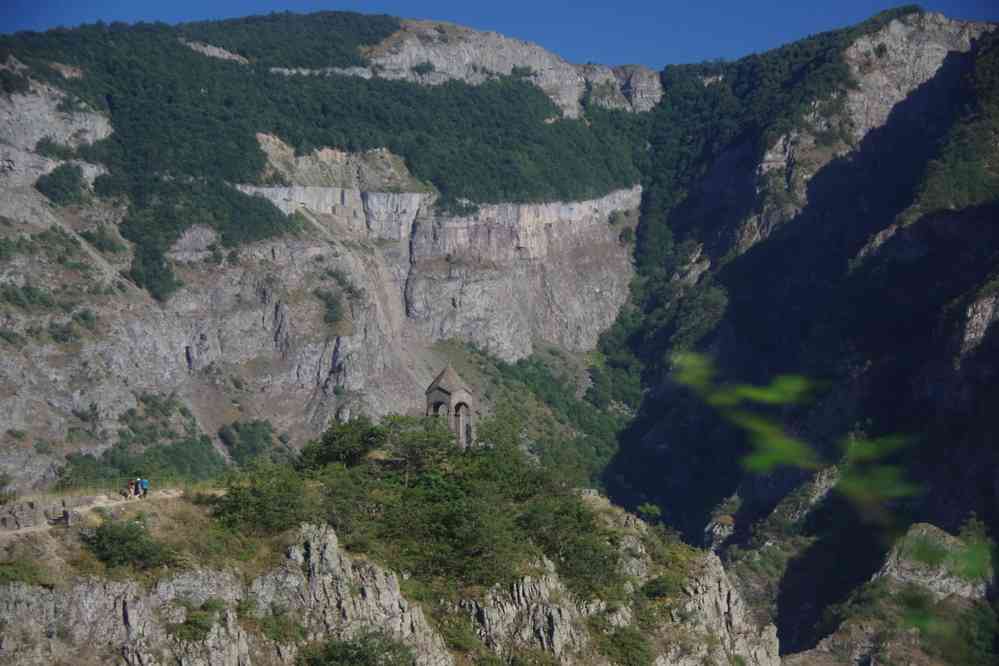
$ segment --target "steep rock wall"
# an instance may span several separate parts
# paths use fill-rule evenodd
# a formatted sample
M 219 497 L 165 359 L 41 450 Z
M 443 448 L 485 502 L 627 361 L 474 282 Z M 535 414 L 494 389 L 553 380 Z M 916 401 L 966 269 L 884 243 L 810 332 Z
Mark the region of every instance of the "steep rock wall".
M 439 340 L 455 336 L 471 341 L 507 360 L 530 354 L 533 340 L 540 339 L 577 351 L 594 348 L 599 333 L 610 325 L 627 297 L 631 271 L 628 247 L 621 244 L 607 221 L 612 211 L 637 209 L 642 195 L 638 186 L 587 202 L 483 206 L 472 216 L 453 217 L 431 216 L 419 219 L 412 235 L 412 271 L 406 287 L 407 313 L 424 334 Z

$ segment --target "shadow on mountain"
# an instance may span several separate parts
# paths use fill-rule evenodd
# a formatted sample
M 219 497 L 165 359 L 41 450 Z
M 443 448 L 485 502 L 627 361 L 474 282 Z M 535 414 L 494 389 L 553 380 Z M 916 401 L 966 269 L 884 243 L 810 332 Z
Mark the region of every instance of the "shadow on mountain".
M 808 205 L 800 214 L 723 269 L 718 278 L 730 296 L 726 317 L 717 328 L 710 348 L 727 380 L 763 383 L 782 373 L 797 373 L 831 382 L 848 377 L 864 359 L 850 345 L 862 344 L 865 338 L 890 336 L 904 310 L 893 321 L 870 309 L 878 299 L 857 306 L 850 301 L 858 286 L 850 271 L 850 262 L 873 234 L 888 227 L 913 201 L 928 160 L 937 154 L 939 143 L 964 108 L 960 78 L 968 70 L 969 56 L 950 54 L 934 77 L 895 107 L 883 127 L 869 132 L 853 154 L 834 160 L 813 177 L 808 186 Z M 666 385 L 649 394 L 632 426 L 621 437 L 620 452 L 608 468 L 605 482 L 614 500 L 628 506 L 651 500 L 660 505 L 667 520 L 697 544 L 712 508 L 737 489 L 745 477 L 738 461 L 747 450 L 744 437 L 679 387 Z M 691 228 L 694 221 L 715 238 L 732 230 L 747 213 L 747 187 L 753 175 L 744 147 L 734 147 L 728 163 L 715 165 L 685 210 L 692 219 L 670 221 L 679 228 Z M 759 481 L 766 491 L 763 503 L 743 509 L 747 522 L 766 514 L 801 477 L 788 474 Z M 826 447 L 854 426 L 856 410 L 847 409 L 805 434 Z M 843 320 L 858 325 L 842 338 Z M 874 282 L 860 286 L 877 294 L 880 284 Z
M 960 84 L 971 58 L 955 53 L 946 58 L 937 75 L 893 109 L 885 125 L 868 133 L 855 152 L 832 161 L 815 175 L 808 184 L 808 203 L 800 214 L 724 268 L 720 277 L 731 298 L 727 321 L 734 331 L 732 343 L 721 349 L 723 365 L 743 380 L 764 381 L 777 374 L 790 372 L 826 376 L 840 369 L 844 344 L 822 327 L 831 319 L 830 310 L 853 319 L 866 316 L 863 335 L 877 334 L 892 322 L 882 321 L 876 312 L 858 312 L 840 297 L 844 283 L 850 280 L 850 262 L 873 235 L 889 226 L 912 202 L 929 160 L 937 154 L 940 142 L 964 108 Z M 865 286 L 877 291 L 877 282 Z

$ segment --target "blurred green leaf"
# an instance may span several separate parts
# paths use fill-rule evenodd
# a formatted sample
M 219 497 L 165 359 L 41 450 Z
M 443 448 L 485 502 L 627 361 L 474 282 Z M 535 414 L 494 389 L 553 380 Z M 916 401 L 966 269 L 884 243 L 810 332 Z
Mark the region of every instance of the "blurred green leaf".
M 747 431 L 755 450 L 743 460 L 743 465 L 749 470 L 760 473 L 771 471 L 778 467 L 795 467 L 803 469 L 816 469 L 819 465 L 815 454 L 808 445 L 786 434 L 780 425 L 765 417 L 742 411 L 734 411 L 727 417 L 734 423 Z

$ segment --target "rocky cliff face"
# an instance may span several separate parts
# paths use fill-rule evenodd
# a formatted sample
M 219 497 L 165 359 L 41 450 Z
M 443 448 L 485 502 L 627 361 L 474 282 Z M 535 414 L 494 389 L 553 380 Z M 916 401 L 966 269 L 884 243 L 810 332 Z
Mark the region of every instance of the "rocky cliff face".
M 337 74 L 405 80 L 427 85 L 438 85 L 450 80 L 460 80 L 475 85 L 500 75 L 520 75 L 537 84 L 561 110 L 566 117 L 579 117 L 581 100 L 588 96 L 594 103 L 609 108 L 630 110 L 638 112 L 651 110 L 661 97 L 663 89 L 657 72 L 637 64 L 612 68 L 601 65 L 573 65 L 537 45 L 491 32 L 482 32 L 444 22 L 407 20 L 400 31 L 365 52 L 370 66 L 316 70 L 278 68 L 274 70 L 290 75 L 314 75 Z
M 162 580 L 149 589 L 133 581 L 82 580 L 65 589 L 47 590 L 22 584 L 0 587 L 0 623 L 6 628 L 0 646 L 0 662 L 10 664 L 50 664 L 55 659 L 69 659 L 78 664 L 103 664 L 119 660 L 130 666 L 177 663 L 195 666 L 235 666 L 293 664 L 298 650 L 295 643 L 278 643 L 246 627 L 276 610 L 301 627 L 304 640 L 348 639 L 366 631 L 379 630 L 412 646 L 419 665 L 446 666 L 454 663 L 440 636 L 432 629 L 421 609 L 401 596 L 397 575 L 366 562 L 352 558 L 341 551 L 335 535 L 330 528 L 303 526 L 289 551 L 283 567 L 245 583 L 232 573 L 194 570 Z M 191 613 L 211 599 L 218 605 L 205 638 L 194 640 L 177 631 Z
M 294 532 L 281 564 L 269 572 L 253 575 L 198 569 L 174 573 L 150 585 L 124 579 L 79 578 L 49 589 L 19 583 L 0 585 L 0 627 L 5 628 L 0 646 L 0 664 L 49 664 L 54 659 L 73 659 L 76 664 L 102 664 L 118 658 L 130 666 L 175 663 L 236 666 L 292 664 L 303 645 L 334 638 L 346 640 L 372 630 L 382 631 L 412 647 L 420 665 L 445 666 L 456 662 L 422 608 L 402 595 L 398 575 L 343 550 L 332 528 L 304 525 Z M 459 601 L 453 612 L 465 616 L 485 647 L 503 656 L 529 649 L 546 653 L 565 664 L 606 664 L 590 628 L 590 619 L 601 617 L 617 628 L 636 626 L 637 619 L 629 604 L 611 610 L 603 601 L 580 602 L 564 585 L 550 562 L 542 561 L 538 573 Z M 779 666 L 776 629 L 755 625 L 716 556 L 707 555 L 697 562 L 693 573 L 654 628 L 645 627 L 658 666 L 686 666 L 739 659 L 751 666 Z M 639 539 L 646 525 L 597 499 L 614 521 L 622 521 L 622 566 L 635 587 L 648 581 L 654 566 Z M 260 630 L 274 616 L 297 630 L 280 635 Z M 22 534 L 14 530 L 2 538 L 17 539 Z M 85 498 L 67 503 L 76 508 Z M 199 630 L 190 625 L 197 616 Z
M 112 204 L 92 203 L 63 209 L 52 207 L 32 184 L 60 162 L 34 153 L 37 140 L 47 136 L 70 145 L 98 140 L 111 131 L 99 114 L 58 112 L 59 92 L 37 85 L 30 94 L 0 98 L 4 120 L 0 156 L 8 166 L 0 175 L 5 238 L 37 237 L 52 227 L 68 233 L 75 263 L 18 253 L 0 266 L 3 283 L 65 292 L 73 308 L 8 308 L 0 327 L 30 342 L 0 359 L 0 387 L 10 408 L 0 415 L 0 432 L 22 433 L 3 458 L 22 487 L 51 477 L 61 451 L 39 455 L 31 447 L 34 441 L 66 442 L 70 428 L 80 425 L 72 413 L 95 408 L 99 421 L 92 430 L 109 434 L 75 449 L 96 452 L 109 445 L 119 415 L 134 406 L 139 393 L 176 394 L 191 407 L 204 431 L 211 433 L 234 419 L 265 418 L 297 440 L 314 434 L 338 414 L 421 411 L 423 389 L 443 362 L 430 350 L 435 341 L 460 337 L 510 361 L 530 354 L 536 340 L 575 350 L 589 350 L 625 301 L 632 268 L 629 253 L 607 221 L 612 212 L 638 208 L 642 192 L 638 187 L 584 202 L 488 205 L 465 217 L 438 212 L 433 195 L 410 175 L 399 158 L 383 150 L 354 155 L 324 149 L 299 158 L 276 138 L 260 135 L 272 175 L 292 185 L 241 188 L 266 197 L 302 222 L 299 234 L 222 252 L 214 231 L 199 225 L 188 230 L 171 250 L 185 286 L 160 306 L 119 276 L 129 263 L 129 253 L 98 253 L 78 233 L 116 226 L 126 211 Z M 83 309 L 95 314 L 97 323 L 79 339 L 60 343 L 43 334 L 52 326 L 62 326 Z M 317 290 L 337 292 L 345 304 L 345 315 L 335 324 L 326 323 Z M 81 163 L 91 179 L 99 168 Z
M 798 127 L 778 137 L 764 152 L 752 172 L 745 170 L 746 161 L 754 159 L 750 144 L 736 145 L 717 160 L 701 186 L 705 205 L 725 216 L 727 210 L 746 211 L 736 220 L 732 220 L 707 241 L 715 261 L 729 252 L 743 253 L 808 208 L 812 178 L 836 161 L 855 160 L 867 143 L 879 141 L 878 130 L 906 118 L 932 117 L 931 109 L 949 104 L 958 86 L 961 55 L 968 53 L 982 34 L 995 28 L 993 24 L 957 21 L 935 13 L 918 13 L 894 20 L 874 33 L 858 38 L 843 54 L 855 85 L 832 99 L 815 105 Z M 693 216 L 708 216 L 708 211 L 694 211 Z

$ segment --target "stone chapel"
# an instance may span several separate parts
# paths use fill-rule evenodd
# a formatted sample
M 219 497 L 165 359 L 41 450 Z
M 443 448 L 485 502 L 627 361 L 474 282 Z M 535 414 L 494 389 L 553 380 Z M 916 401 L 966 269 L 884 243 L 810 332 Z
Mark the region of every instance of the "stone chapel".
M 426 390 L 426 414 L 446 418 L 448 427 L 454 434 L 459 447 L 466 448 L 475 442 L 475 432 L 473 418 L 475 404 L 472 392 L 449 363 L 446 368 L 440 372 Z

